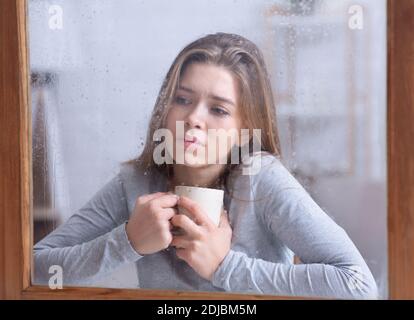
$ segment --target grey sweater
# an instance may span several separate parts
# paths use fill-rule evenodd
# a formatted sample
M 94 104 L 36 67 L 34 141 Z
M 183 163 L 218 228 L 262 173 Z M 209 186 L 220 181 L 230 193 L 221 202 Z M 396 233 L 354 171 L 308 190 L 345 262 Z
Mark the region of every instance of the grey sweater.
M 365 261 L 345 231 L 322 210 L 278 158 L 268 153 L 255 154 L 250 165 L 262 167 L 255 175 L 242 174 L 242 165 L 232 172 L 228 180 L 229 190 L 234 191 L 231 196 L 225 191 L 224 206 L 228 211 L 230 223 L 233 231 L 231 249 L 214 274 L 212 281 L 203 280 L 185 261 L 176 258 L 174 246 L 150 255 L 141 256 L 132 247 L 126 234 L 125 227 L 138 196 L 159 191 L 167 191 L 166 179 L 157 172 L 143 172 L 135 166 L 126 164 L 120 166 L 119 173 L 106 184 L 81 208 L 64 223 L 34 246 L 34 283 L 47 285 L 50 277 L 49 268 L 52 264 L 63 267 L 63 285 L 90 285 L 108 275 L 116 268 L 126 263 L 135 262 L 140 288 L 207 291 L 216 291 L 326 297 L 337 298 L 375 299 L 379 297 L 376 283 Z M 300 258 L 302 264 L 293 264 L 294 253 Z

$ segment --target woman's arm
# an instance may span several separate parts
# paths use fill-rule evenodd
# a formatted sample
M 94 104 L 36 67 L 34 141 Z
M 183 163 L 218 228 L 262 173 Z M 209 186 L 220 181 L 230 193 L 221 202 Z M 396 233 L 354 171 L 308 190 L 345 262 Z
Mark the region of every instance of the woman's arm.
M 256 212 L 260 212 L 267 229 L 271 232 L 297 255 L 304 264 L 296 265 L 275 263 L 249 257 L 244 253 L 231 250 L 227 255 L 213 276 L 212 283 L 216 286 L 223 288 L 227 291 L 248 292 L 283 295 L 312 296 L 339 298 L 376 299 L 378 294 L 376 283 L 367 265 L 359 252 L 344 230 L 333 221 L 313 200 L 309 195 L 280 162 L 276 160 L 269 169 L 259 175 L 255 189 L 258 198 L 270 196 L 269 200 L 257 202 Z
M 107 274 L 123 263 L 135 261 L 142 257 L 132 247 L 126 234 L 125 225 L 129 215 L 128 213 L 126 197 L 119 173 L 100 190 L 80 209 L 63 224 L 34 246 L 34 282 L 38 284 L 47 284 L 51 275 L 49 271 L 50 266 L 55 265 L 62 267 L 64 284 L 86 284 Z

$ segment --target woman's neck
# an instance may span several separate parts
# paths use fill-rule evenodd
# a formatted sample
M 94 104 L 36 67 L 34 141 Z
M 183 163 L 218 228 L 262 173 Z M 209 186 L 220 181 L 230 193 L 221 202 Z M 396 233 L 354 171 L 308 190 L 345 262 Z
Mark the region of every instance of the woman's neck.
M 219 184 L 220 177 L 223 173 L 226 165 L 211 165 L 201 168 L 194 168 L 190 167 L 180 164 L 174 164 L 173 170 L 173 174 L 169 183 L 169 191 L 174 191 L 175 186 L 180 185 L 201 187 L 210 188 L 218 188 Z

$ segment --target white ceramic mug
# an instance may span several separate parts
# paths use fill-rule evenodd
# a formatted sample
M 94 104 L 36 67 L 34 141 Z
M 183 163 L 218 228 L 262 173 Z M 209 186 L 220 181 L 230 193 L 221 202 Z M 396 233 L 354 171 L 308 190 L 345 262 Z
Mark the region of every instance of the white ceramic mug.
M 205 213 L 206 213 L 216 226 L 218 226 L 220 221 L 220 217 L 223 209 L 223 205 L 224 191 L 219 189 L 206 188 L 189 186 L 175 186 L 175 194 L 181 196 L 185 196 L 198 203 Z M 191 214 L 188 214 L 186 209 L 178 205 L 178 211 L 180 214 L 184 214 L 192 218 Z

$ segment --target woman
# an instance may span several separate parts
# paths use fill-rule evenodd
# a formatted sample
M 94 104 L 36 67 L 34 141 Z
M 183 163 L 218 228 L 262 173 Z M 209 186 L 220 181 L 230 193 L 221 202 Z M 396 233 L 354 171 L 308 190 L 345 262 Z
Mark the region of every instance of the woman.
M 34 247 L 35 281 L 46 284 L 49 278 L 48 269 L 51 265 L 60 265 L 63 270 L 63 283 L 68 284 L 86 284 L 106 275 L 123 263 L 136 262 L 140 288 L 213 291 L 348 298 L 377 298 L 377 286 L 366 263 L 344 230 L 324 212 L 282 164 L 273 96 L 263 57 L 256 45 L 239 35 L 223 33 L 209 34 L 189 44 L 177 56 L 165 78 L 152 114 L 145 147 L 140 156 L 122 164 L 119 174 L 110 181 L 83 207 L 68 220 Z M 224 209 L 219 226 L 214 225 L 205 212 L 194 202 L 186 197 L 177 197 L 172 192 L 177 184 L 224 189 Z M 207 159 L 210 153 L 200 152 L 213 143 L 208 132 L 212 129 L 223 129 L 230 133 L 225 152 L 226 162 L 190 161 Z M 253 147 L 256 138 L 261 142 L 260 152 L 250 152 L 250 163 L 231 163 L 231 155 Z M 172 132 L 173 142 L 154 139 L 158 130 L 164 128 Z M 173 160 L 159 163 L 155 155 L 162 143 L 168 147 L 162 156 Z M 248 143 L 244 144 L 238 132 L 244 128 L 249 129 Z M 184 162 L 177 161 L 179 154 L 176 144 L 184 143 Z M 255 174 L 244 174 L 243 169 L 256 167 L 257 163 L 261 169 Z M 177 205 L 187 209 L 191 217 L 177 214 Z M 174 234 L 173 227 L 183 228 L 185 234 Z M 293 264 L 294 253 L 300 258 L 303 264 Z M 183 133 L 177 132 L 178 124 L 183 124 Z M 259 128 L 263 134 L 259 136 L 252 130 Z M 215 160 L 222 159 L 218 151 Z

